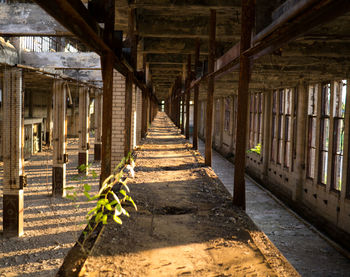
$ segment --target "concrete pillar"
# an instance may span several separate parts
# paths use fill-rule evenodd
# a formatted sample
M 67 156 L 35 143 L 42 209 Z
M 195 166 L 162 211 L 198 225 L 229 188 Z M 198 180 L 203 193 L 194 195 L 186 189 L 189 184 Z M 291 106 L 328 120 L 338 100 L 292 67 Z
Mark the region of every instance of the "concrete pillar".
M 101 91 L 97 90 L 95 92 L 95 102 L 94 106 L 95 110 L 94 112 L 95 116 L 95 136 L 94 155 L 94 159 L 95 161 L 99 161 L 101 160 L 102 152 L 101 153 L 102 147 L 102 102 L 103 100 Z
M 51 146 L 52 138 L 52 93 L 50 93 L 47 99 L 47 106 L 46 123 L 46 144 L 47 146 Z
M 52 171 L 53 169 L 52 182 L 52 192 L 54 197 L 59 196 L 65 196 L 66 176 L 66 163 L 68 159 L 66 152 L 66 143 L 67 131 L 66 124 L 67 126 L 66 117 L 66 84 L 61 80 L 54 80 L 53 87 L 53 164 Z
M 86 87 L 79 87 L 79 141 L 78 164 L 79 168 L 82 165 L 87 165 L 89 161 L 88 153 L 89 147 L 89 93 L 89 89 Z M 88 174 L 88 170 L 79 170 L 79 173 L 83 173 Z
M 25 179 L 24 174 L 24 168 L 23 149 L 24 143 L 23 106 L 22 71 L 14 68 L 4 70 L 3 95 L 3 118 L 7 117 L 3 122 L 3 169 L 4 173 L 3 182 L 3 234 L 8 237 L 17 236 L 21 236 L 23 233 L 23 188 Z

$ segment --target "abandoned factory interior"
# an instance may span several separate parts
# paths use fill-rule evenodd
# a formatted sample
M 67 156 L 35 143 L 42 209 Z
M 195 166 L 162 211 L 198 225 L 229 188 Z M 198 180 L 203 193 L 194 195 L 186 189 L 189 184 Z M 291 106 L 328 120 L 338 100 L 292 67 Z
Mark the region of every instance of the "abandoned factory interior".
M 350 276 L 350 1 L 343 0 L 34 0 L 0 0 L 0 276 Z

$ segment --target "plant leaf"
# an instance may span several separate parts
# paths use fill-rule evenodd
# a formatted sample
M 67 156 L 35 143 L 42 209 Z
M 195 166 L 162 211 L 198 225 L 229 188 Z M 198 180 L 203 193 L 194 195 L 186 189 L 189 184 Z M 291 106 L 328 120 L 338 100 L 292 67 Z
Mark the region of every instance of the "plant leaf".
M 88 184 L 84 184 L 84 191 L 89 192 L 91 190 L 91 186 Z
M 114 215 L 113 218 L 114 221 L 119 224 L 122 224 L 122 220 L 117 216 Z

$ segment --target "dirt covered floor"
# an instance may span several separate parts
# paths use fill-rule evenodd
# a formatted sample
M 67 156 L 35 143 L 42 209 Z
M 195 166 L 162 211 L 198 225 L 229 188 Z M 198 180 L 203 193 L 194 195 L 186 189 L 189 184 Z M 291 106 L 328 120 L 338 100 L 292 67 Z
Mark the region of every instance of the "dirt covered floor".
M 82 276 L 299 276 L 296 271 L 265 236 L 244 213 L 232 207 L 231 197 L 212 170 L 204 166 L 203 159 L 198 152 L 190 150 L 190 146 L 164 113 L 158 113 L 147 138 L 137 152 L 135 178 L 129 182 L 132 195 L 140 210 L 131 213 L 131 218 L 124 218 L 123 226 L 111 223 L 104 228 L 84 266 L 80 274 Z
M 45 148 L 43 152 L 35 154 L 31 159 L 25 162 L 25 171 L 28 177 L 28 185 L 24 189 L 24 235 L 19 238 L 4 238 L 2 231 L 3 208 L 2 191 L 2 162 L 0 165 L 1 170 L 0 177 L 0 276 L 35 276 L 55 276 L 57 271 L 61 265 L 68 251 L 72 247 L 85 226 L 80 224 L 84 219 L 87 212 L 94 204 L 88 201 L 82 196 L 81 189 L 82 182 L 88 182 L 93 186 L 93 190 L 97 191 L 98 187 L 98 183 L 96 179 L 83 180 L 77 173 L 78 139 L 69 139 L 67 148 L 69 156 L 69 162 L 67 165 L 67 186 L 76 186 L 79 196 L 76 202 L 63 198 L 51 198 L 52 182 L 52 150 Z M 92 164 L 91 170 L 99 171 L 99 163 L 92 163 L 93 157 L 93 151 L 90 151 L 90 161 Z

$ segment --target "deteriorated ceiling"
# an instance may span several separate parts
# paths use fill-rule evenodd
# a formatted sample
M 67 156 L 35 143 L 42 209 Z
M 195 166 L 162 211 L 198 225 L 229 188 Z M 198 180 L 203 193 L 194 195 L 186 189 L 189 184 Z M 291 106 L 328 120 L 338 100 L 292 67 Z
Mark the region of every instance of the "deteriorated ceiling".
M 116 0 L 116 12 L 115 29 L 127 32 L 128 8 L 136 8 L 136 31 L 139 36 L 139 62 L 144 58 L 149 65 L 156 94 L 159 100 L 167 99 L 171 87 L 177 77 L 183 73 L 187 59 L 187 54 L 194 54 L 196 39 L 200 39 L 201 47 L 201 60 L 205 60 L 208 52 L 208 42 L 210 9 L 215 9 L 217 14 L 216 35 L 216 58 L 220 57 L 240 40 L 240 0 L 209 0 L 205 1 L 193 0 L 153 0 L 135 1 Z M 334 77 L 345 78 L 345 73 L 349 71 L 349 49 L 348 45 L 350 25 L 349 14 L 345 14 L 332 21 L 310 30 L 288 44 L 283 45 L 271 54 L 266 55 L 254 61 L 251 83 L 250 88 L 260 90 L 283 86 L 296 86 L 300 80 L 311 81 L 311 82 Z M 235 93 L 238 83 L 238 74 L 237 69 L 215 80 L 215 95 L 225 95 Z M 202 81 L 201 94 L 203 98 L 206 91 L 206 83 Z M 264 1 L 268 2 L 275 2 L 276 7 L 285 1 Z M 269 18 L 269 22 L 261 27 L 266 27 L 273 19 Z M 257 24 L 259 24 L 258 19 L 260 10 L 257 10 Z M 301 34 L 304 30 L 298 30 Z M 192 55 L 192 67 L 194 59 Z

